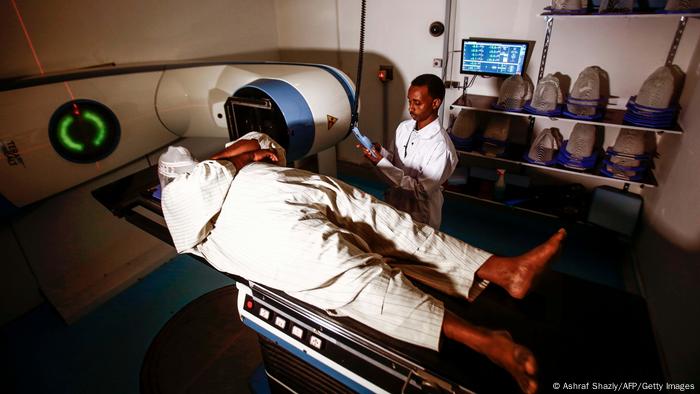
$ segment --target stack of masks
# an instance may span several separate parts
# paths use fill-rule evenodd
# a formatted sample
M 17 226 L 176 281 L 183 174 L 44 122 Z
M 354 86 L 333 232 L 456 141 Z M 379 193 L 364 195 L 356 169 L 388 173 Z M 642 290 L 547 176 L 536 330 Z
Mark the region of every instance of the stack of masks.
M 462 109 L 458 114 L 454 122 L 451 130 L 449 134 L 454 145 L 457 150 L 468 151 L 473 151 L 474 146 L 476 122 L 475 115 L 475 111 L 473 111 Z
M 525 111 L 535 114 L 549 116 L 559 116 L 562 112 L 563 97 L 560 86 L 559 79 L 551 74 L 550 73 L 538 82 L 537 86 L 534 92 L 532 100 L 527 102 L 524 107 Z
M 594 167 L 597 160 L 597 152 L 595 152 L 596 132 L 595 126 L 588 124 L 577 123 L 574 127 L 569 140 L 563 142 L 556 159 L 557 163 L 570 169 L 581 171 L 585 171 Z
M 583 14 L 587 12 L 588 4 L 588 0 L 552 0 L 552 3 L 550 7 L 545 7 L 545 10 L 552 12 L 554 14 Z
M 495 116 L 490 116 L 485 129 L 481 137 L 481 141 L 480 152 L 487 156 L 494 157 L 503 157 L 507 153 L 509 132 L 512 118 L 509 116 L 493 114 Z
M 658 68 L 646 79 L 637 95 L 631 97 L 627 104 L 627 110 L 624 116 L 625 122 L 639 126 L 657 128 L 668 128 L 674 124 L 678 114 L 679 108 L 677 104 L 677 99 L 682 89 L 683 73 L 677 65 L 670 65 Z
M 556 164 L 557 160 L 556 161 L 557 154 L 562 145 L 562 137 L 557 128 L 548 128 L 541 131 L 534 140 L 529 150 L 524 157 L 525 160 L 531 163 L 548 166 L 552 166 Z
M 642 181 L 646 176 L 647 172 L 651 166 L 653 157 L 655 150 L 655 139 L 654 134 L 640 130 L 621 129 L 614 146 L 608 148 L 600 172 L 604 176 L 633 181 Z
M 601 83 L 607 79 L 604 71 L 596 66 L 591 66 L 584 69 L 579 75 L 566 102 L 566 107 L 563 112 L 566 116 L 577 119 L 590 120 L 597 120 L 602 118 L 604 114 L 607 97 L 602 97 L 601 92 Z
M 634 6 L 634 0 L 601 0 L 599 8 L 599 13 L 632 13 Z
M 668 0 L 666 4 L 665 9 L 661 12 L 670 13 L 689 13 L 700 12 L 700 0 Z
M 513 75 L 505 80 L 501 86 L 497 102 L 492 106 L 495 108 L 501 110 L 515 112 L 521 112 L 523 109 L 526 102 L 532 98 L 533 86 L 529 78 L 518 75 Z

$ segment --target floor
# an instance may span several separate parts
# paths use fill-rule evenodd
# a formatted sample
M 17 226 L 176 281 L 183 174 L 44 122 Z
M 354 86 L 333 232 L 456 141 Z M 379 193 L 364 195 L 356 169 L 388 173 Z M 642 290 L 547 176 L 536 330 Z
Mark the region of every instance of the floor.
M 198 297 L 233 283 L 228 277 L 186 256 L 180 256 L 165 264 L 154 272 L 70 326 L 66 325 L 50 306 L 43 305 L 0 329 L 0 351 L 3 363 L 0 374 L 6 388 L 2 392 L 23 393 L 139 393 L 141 366 L 151 344 L 169 320 Z M 479 203 L 448 198 L 445 205 L 442 230 L 470 243 L 499 254 L 508 255 L 518 254 L 538 244 L 564 224 L 570 232 L 565 248 L 559 260 L 552 265 L 555 270 L 616 288 L 629 288 L 623 274 L 623 263 L 628 253 L 615 238 L 592 227 L 579 224 L 566 225 L 557 220 Z M 346 176 L 341 178 L 379 197 L 383 186 L 357 177 Z M 180 388 L 179 392 L 197 392 Z

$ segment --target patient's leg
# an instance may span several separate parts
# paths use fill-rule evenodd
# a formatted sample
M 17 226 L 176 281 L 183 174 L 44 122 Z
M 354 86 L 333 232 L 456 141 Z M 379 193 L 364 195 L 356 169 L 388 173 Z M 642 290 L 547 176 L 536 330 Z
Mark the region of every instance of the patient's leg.
M 515 343 L 509 333 L 505 331 L 494 331 L 468 323 L 452 313 L 446 310 L 444 316 L 442 328 L 445 336 L 461 343 L 486 356 L 493 362 L 508 371 L 516 381 L 524 393 L 534 393 L 537 389 L 537 382 L 535 378 L 537 367 L 536 361 L 529 349 Z
M 563 229 L 558 232 L 545 243 L 518 257 L 500 257 L 466 243 L 445 233 L 440 232 L 425 224 L 413 221 L 410 216 L 340 181 L 322 176 L 323 188 L 329 196 L 326 215 L 331 222 L 360 236 L 366 243 L 371 252 L 384 256 L 393 267 L 399 268 L 410 277 L 449 295 L 473 299 L 483 290 L 489 281 L 503 287 L 516 298 L 522 298 L 529 290 L 533 281 L 556 254 L 566 233 Z
M 548 264 L 558 253 L 561 248 L 561 244 L 566 235 L 565 229 L 561 229 L 545 242 L 525 253 L 519 256 L 512 257 L 492 256 L 482 265 L 476 273 L 478 277 L 489 281 L 498 285 L 508 291 L 511 296 L 519 299 L 524 297 L 530 289 L 533 283 Z

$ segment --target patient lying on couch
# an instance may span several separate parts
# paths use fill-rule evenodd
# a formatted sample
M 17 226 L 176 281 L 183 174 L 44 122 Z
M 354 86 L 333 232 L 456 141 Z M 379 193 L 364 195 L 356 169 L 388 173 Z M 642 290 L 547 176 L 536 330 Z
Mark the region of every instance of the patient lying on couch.
M 347 316 L 392 337 L 438 351 L 442 334 L 483 354 L 510 373 L 525 394 L 537 391 L 537 363 L 530 350 L 514 342 L 507 331 L 496 331 L 471 324 L 445 309 L 442 302 L 418 289 L 410 280 L 420 281 L 449 295 L 473 300 L 490 283 L 502 287 L 514 298 L 524 298 L 538 276 L 559 251 L 566 234 L 562 228 L 542 244 L 518 257 L 496 256 L 411 219 L 409 214 L 399 211 L 367 194 L 334 178 L 286 167 L 284 149 L 266 134 L 249 133 L 209 159 L 192 165 L 183 173 L 172 177 L 162 192 L 163 212 L 177 251 L 198 254 L 218 269 L 279 290 L 337 316 Z

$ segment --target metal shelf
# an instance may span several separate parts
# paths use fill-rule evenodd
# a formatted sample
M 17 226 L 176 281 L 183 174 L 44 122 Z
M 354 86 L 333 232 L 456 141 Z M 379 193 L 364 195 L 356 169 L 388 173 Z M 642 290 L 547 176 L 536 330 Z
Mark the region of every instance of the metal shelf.
M 582 120 L 563 117 L 554 117 L 532 114 L 525 112 L 513 112 L 494 109 L 492 105 L 496 103 L 497 97 L 469 94 L 465 99 L 464 95 L 457 99 L 450 107 L 454 108 L 471 109 L 485 112 L 502 113 L 517 116 L 539 118 L 570 122 L 591 124 L 595 125 L 619 127 L 661 133 L 682 134 L 683 130 L 677 122 L 672 128 L 664 129 L 658 129 L 625 124 L 623 118 L 626 111 L 612 108 L 607 108 L 603 119 L 599 121 Z
M 580 177 L 599 180 L 614 183 L 618 183 L 621 185 L 635 185 L 641 188 L 648 187 L 656 187 L 658 184 L 651 171 L 649 171 L 649 179 L 645 182 L 641 182 L 607 177 L 601 175 L 555 167 L 544 166 L 523 161 L 505 158 L 492 157 L 484 155 L 478 152 L 457 150 L 457 154 L 492 160 L 505 162 L 517 165 L 534 168 L 548 172 L 557 173 L 569 174 Z
M 611 18 L 615 17 L 632 18 L 670 18 L 689 17 L 698 18 L 700 17 L 700 13 L 650 13 L 652 12 L 644 13 L 607 13 L 601 14 L 597 13 L 579 14 L 559 14 L 548 12 L 544 12 L 538 15 L 542 17 L 563 18 Z

